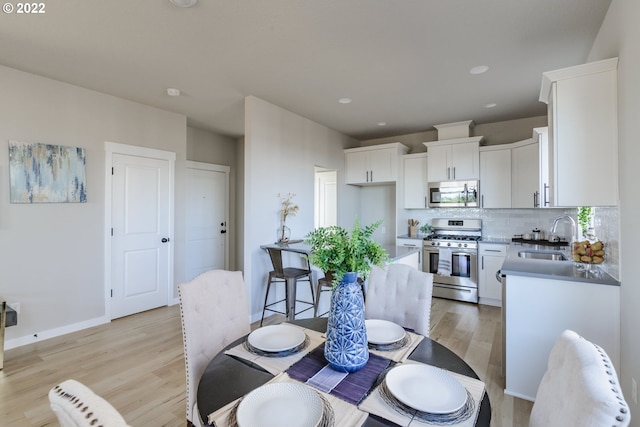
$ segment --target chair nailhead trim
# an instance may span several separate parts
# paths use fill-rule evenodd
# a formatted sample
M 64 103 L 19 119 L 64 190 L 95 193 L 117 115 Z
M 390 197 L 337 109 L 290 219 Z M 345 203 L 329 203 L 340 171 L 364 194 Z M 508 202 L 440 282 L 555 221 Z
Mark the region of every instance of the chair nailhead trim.
M 97 425 L 97 427 L 103 427 L 102 423 L 98 425 L 99 421 L 90 410 L 88 406 L 84 406 L 84 403 L 76 396 L 66 392 L 57 384 L 54 388 L 54 392 L 61 397 L 70 401 L 70 403 L 83 412 L 89 411 L 85 416 L 87 419 L 91 419 L 90 422 L 91 425 Z

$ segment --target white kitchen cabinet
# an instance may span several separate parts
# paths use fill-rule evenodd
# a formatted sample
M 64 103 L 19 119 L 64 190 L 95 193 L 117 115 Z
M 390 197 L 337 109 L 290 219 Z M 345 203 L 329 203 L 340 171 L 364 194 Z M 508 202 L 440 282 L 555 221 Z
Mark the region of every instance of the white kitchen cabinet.
M 396 245 L 400 247 L 413 248 L 418 248 L 417 257 L 412 256 L 411 260 L 413 264 L 417 261 L 416 265 L 414 265 L 418 270 L 422 271 L 422 248 L 423 240 L 416 238 L 396 238 Z
M 511 178 L 511 208 L 530 208 L 539 207 L 541 198 L 540 195 L 540 155 L 538 142 L 532 139 L 529 139 L 512 145 L 511 156 L 512 173 Z
M 504 244 L 488 243 L 479 242 L 479 260 L 478 267 L 479 271 L 478 276 L 479 280 L 478 289 L 479 303 L 488 305 L 501 306 L 502 302 L 502 285 L 500 280 L 496 277 L 496 273 L 500 270 L 506 256 L 508 245 Z
M 616 206 L 618 202 L 618 175 L 617 94 L 617 58 L 615 58 L 543 73 L 540 101 L 548 103 L 550 200 L 552 207 L 600 206 Z
M 435 182 L 459 180 L 475 180 L 479 179 L 479 144 L 483 137 L 481 136 L 429 142 L 422 143 L 427 147 L 428 156 L 427 167 L 428 182 Z
M 531 277 L 527 276 L 506 275 L 505 296 L 503 304 L 505 333 L 505 341 L 506 385 L 504 393 L 513 396 L 533 401 L 541 379 L 546 369 L 550 351 L 558 336 L 566 329 L 570 329 L 602 347 L 610 357 L 615 367 L 619 372 L 620 348 L 620 287 L 596 283 Z
M 348 149 L 344 150 L 345 154 L 345 177 L 346 184 L 362 185 L 373 184 L 383 184 L 397 182 L 399 156 L 408 152 L 409 148 L 400 143 L 391 143 L 373 146 Z
M 428 207 L 427 200 L 427 153 L 417 153 L 415 154 L 408 154 L 403 156 L 403 177 L 404 199 L 404 209 L 423 209 Z
M 539 195 L 537 207 L 543 208 L 547 208 L 551 206 L 550 200 L 549 187 L 550 183 L 549 168 L 548 130 L 548 127 L 533 128 L 533 139 L 538 141 L 539 171 L 539 180 L 538 187 Z
M 498 145 L 498 146 L 481 147 L 479 155 L 480 157 L 480 207 L 485 208 L 511 208 L 511 150 L 507 147 Z

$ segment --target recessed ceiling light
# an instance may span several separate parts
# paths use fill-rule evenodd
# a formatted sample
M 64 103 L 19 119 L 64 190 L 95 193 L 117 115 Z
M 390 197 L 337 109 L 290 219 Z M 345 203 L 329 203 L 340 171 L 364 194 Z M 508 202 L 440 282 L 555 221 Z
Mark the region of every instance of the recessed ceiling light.
M 346 98 L 340 98 L 338 101 L 339 103 L 344 104 L 348 104 L 352 102 L 352 99 L 348 98 L 344 97 Z
M 385 126 L 388 124 L 385 122 L 381 121 L 376 124 L 379 126 Z
M 495 103 L 489 103 L 484 105 L 485 108 L 493 108 L 497 106 L 497 104 Z
M 175 97 L 180 96 L 180 90 L 175 88 L 167 88 L 167 94 L 170 96 Z
M 169 0 L 172 4 L 178 7 L 184 7 L 182 8 L 190 7 L 194 6 L 197 2 L 197 0 Z
M 489 67 L 485 65 L 478 65 L 480 66 L 476 66 L 470 69 L 469 73 L 472 74 L 481 74 L 487 72 L 489 69 Z

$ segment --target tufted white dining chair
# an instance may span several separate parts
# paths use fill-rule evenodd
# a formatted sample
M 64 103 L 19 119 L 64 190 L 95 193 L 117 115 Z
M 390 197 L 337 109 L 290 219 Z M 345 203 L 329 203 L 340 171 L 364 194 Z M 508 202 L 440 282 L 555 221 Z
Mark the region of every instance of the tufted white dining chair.
M 201 274 L 189 282 L 178 285 L 182 325 L 186 374 L 186 395 L 187 421 L 196 426 L 202 425 L 197 406 L 197 389 L 200 378 L 210 360 L 226 346 L 240 337 L 250 332 L 250 326 L 245 286 L 242 273 L 223 270 L 213 270 Z
M 53 387 L 48 394 L 50 406 L 62 427 L 88 427 L 92 426 L 117 427 L 128 427 L 128 425 L 119 412 L 107 401 L 93 392 L 90 388 L 75 380 L 69 379 Z
M 365 306 L 365 318 L 370 319 L 381 319 L 390 321 L 428 337 L 430 330 L 430 318 L 433 284 L 433 275 L 404 264 L 390 264 L 384 269 L 376 266 L 372 267 L 368 283 Z
M 628 405 L 624 399 L 615 369 L 608 356 L 604 350 L 570 330 L 565 330 L 556 341 L 549 355 L 548 368 L 540 383 L 530 417 L 529 427 L 627 427 L 631 418 Z

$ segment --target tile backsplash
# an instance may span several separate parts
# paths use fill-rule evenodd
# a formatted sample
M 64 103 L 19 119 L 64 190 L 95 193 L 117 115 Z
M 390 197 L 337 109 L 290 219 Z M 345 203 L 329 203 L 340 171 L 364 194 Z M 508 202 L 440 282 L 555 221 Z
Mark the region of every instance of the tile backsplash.
M 436 209 L 416 210 L 405 210 L 404 214 L 408 216 L 399 220 L 398 224 L 405 224 L 408 218 L 418 219 L 421 225 L 428 223 L 434 218 L 482 218 L 483 230 L 483 240 L 509 240 L 515 235 L 529 233 L 536 227 L 543 231 L 548 236 L 554 221 L 557 217 L 567 214 L 577 220 L 576 209 L 562 209 L 558 208 L 546 209 L 511 209 L 440 208 Z M 619 210 L 615 207 L 610 208 L 594 208 L 594 221 L 597 237 L 605 243 L 606 249 L 605 262 L 600 266 L 610 275 L 619 280 Z M 563 221 L 558 224 L 556 232 L 567 240 L 571 240 L 571 226 L 569 221 Z

